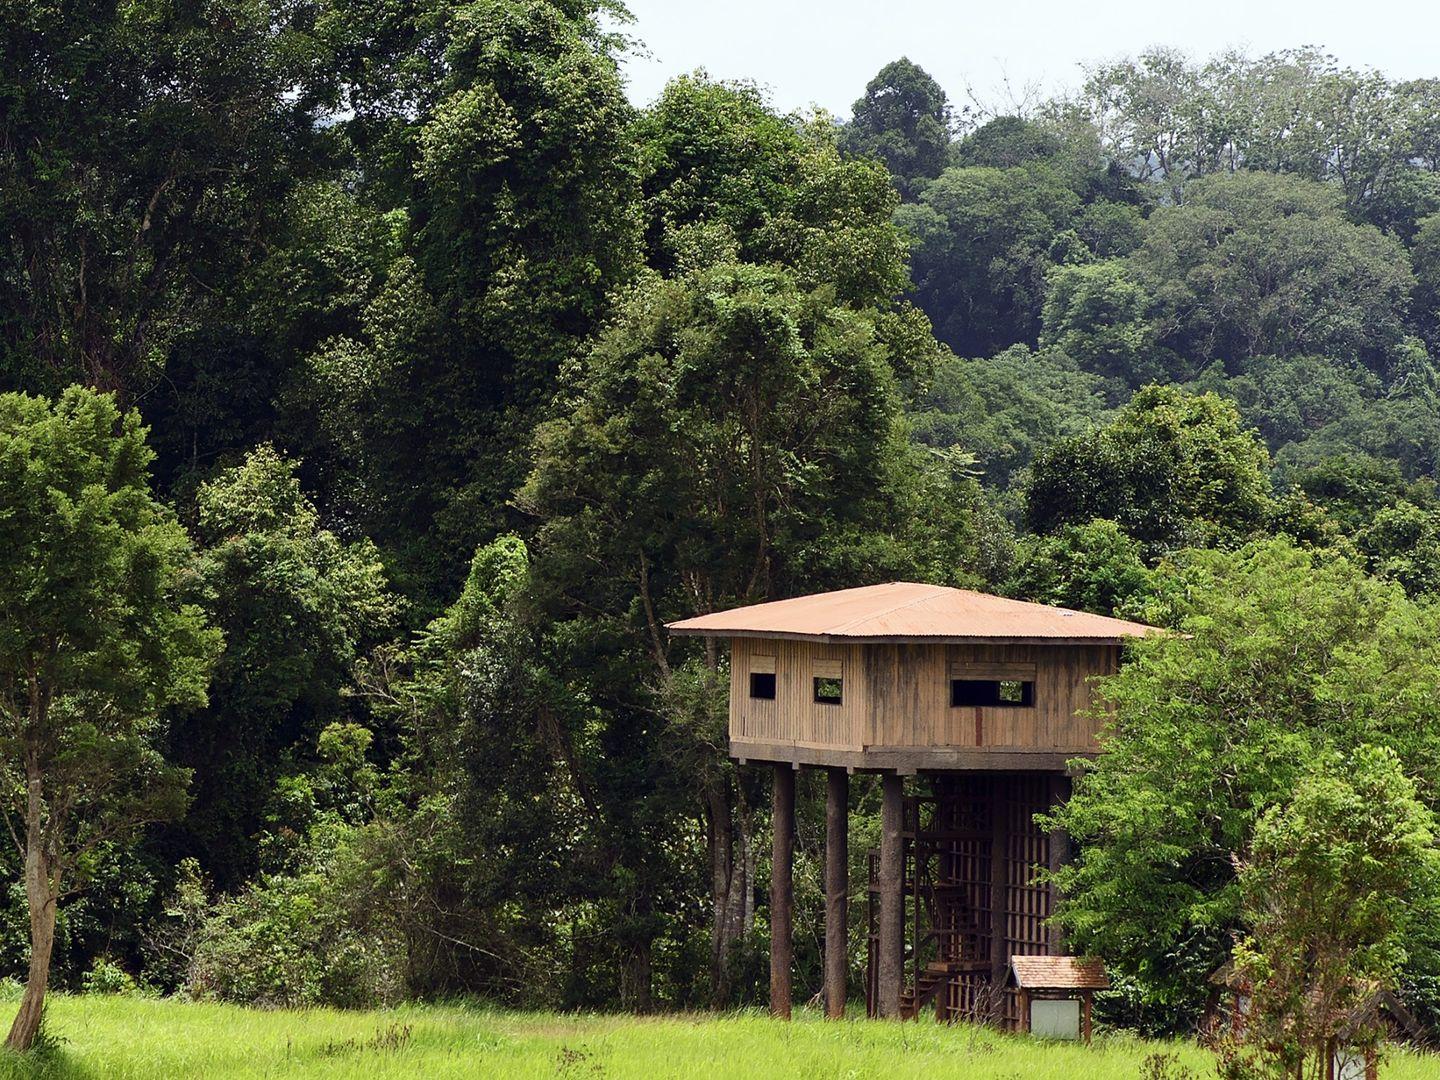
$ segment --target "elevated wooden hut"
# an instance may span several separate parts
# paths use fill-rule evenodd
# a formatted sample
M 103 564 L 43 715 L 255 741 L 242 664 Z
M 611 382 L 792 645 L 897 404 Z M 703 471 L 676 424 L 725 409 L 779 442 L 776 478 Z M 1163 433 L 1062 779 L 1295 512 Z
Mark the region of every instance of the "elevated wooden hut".
M 1054 899 L 1038 872 L 1065 859 L 1065 838 L 1041 831 L 1032 819 L 1068 795 L 1067 761 L 1097 752 L 1097 721 L 1088 715 L 1092 678 L 1117 670 L 1123 640 L 1157 632 L 1141 624 L 940 586 L 900 582 L 808 596 L 714 613 L 670 624 L 670 632 L 730 639 L 730 754 L 742 763 L 766 763 L 774 770 L 771 995 L 774 1012 L 789 1016 L 795 772 L 804 766 L 827 769 L 825 1001 L 830 1016 L 845 1011 L 849 775 L 859 770 L 883 775 L 882 845 L 871 857 L 871 919 L 866 1001 L 873 1016 L 912 1016 L 933 1003 L 938 1018 L 981 1018 L 1014 1027 L 1020 1018 L 1010 974 L 1012 955 L 1061 955 L 1059 935 L 1046 924 Z

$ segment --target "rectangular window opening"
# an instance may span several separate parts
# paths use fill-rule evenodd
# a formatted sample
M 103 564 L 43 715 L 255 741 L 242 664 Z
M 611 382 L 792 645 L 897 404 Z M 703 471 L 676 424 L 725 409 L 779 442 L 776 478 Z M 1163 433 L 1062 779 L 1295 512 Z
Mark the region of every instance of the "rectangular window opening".
M 951 707 L 1034 707 L 1034 682 L 1017 680 L 993 680 L 951 679 Z
M 776 677 L 775 673 L 750 672 L 749 680 L 750 697 L 754 699 L 774 700 L 776 696 Z
M 842 704 L 842 679 L 837 677 L 814 677 L 813 682 L 814 703 L 837 705 Z

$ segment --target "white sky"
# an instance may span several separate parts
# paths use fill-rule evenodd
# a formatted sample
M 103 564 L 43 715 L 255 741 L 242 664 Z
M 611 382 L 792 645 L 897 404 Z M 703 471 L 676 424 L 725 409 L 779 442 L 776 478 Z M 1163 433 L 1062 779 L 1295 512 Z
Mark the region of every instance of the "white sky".
M 1320 46 L 1353 67 L 1374 67 L 1397 79 L 1440 75 L 1440 3 L 1396 0 L 1339 3 L 1328 0 L 1196 0 L 1166 4 L 1151 0 L 966 0 L 872 3 L 861 0 L 626 0 L 636 22 L 627 31 L 641 40 L 650 55 L 631 56 L 626 65 L 630 96 L 638 105 L 651 101 L 670 77 L 704 66 L 716 78 L 750 78 L 771 90 L 774 104 L 783 111 L 818 105 L 844 118 L 869 79 L 887 62 L 905 54 L 936 78 L 957 108 L 968 101 L 967 86 L 987 105 L 1004 104 L 1007 78 L 1016 95 L 1034 85 L 1051 94 L 1081 81 L 1080 63 L 1115 58 L 1156 44 L 1178 47 L 1200 58 L 1233 46 L 1256 54 L 1303 45 Z

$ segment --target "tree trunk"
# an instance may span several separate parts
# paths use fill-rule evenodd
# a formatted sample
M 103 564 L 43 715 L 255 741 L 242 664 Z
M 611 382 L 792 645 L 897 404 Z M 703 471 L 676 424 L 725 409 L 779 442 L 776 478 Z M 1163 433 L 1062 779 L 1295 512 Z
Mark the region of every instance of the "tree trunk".
M 6 1041 L 8 1049 L 24 1052 L 30 1049 L 39 1031 L 42 1018 L 55 930 L 59 883 L 45 852 L 42 816 L 43 810 L 42 779 L 38 767 L 28 768 L 26 823 L 25 882 L 30 921 L 31 953 L 26 986 L 19 1010 Z
M 733 970 L 736 946 L 747 934 L 753 914 L 754 854 L 752 850 L 748 818 L 743 807 L 733 807 L 728 787 L 714 789 L 707 793 L 705 807 L 711 875 L 712 924 L 711 929 L 711 969 L 712 1003 L 717 1009 L 729 1005 L 733 987 Z

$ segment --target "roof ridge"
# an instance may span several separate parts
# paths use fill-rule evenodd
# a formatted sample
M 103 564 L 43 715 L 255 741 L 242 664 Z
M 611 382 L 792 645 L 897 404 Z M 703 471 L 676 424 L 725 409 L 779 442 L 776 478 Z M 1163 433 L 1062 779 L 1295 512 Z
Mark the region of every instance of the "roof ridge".
M 882 616 L 889 615 L 915 605 L 931 598 L 939 593 L 946 591 L 947 587 L 925 583 L 888 582 L 892 585 L 903 585 L 918 584 L 930 591 L 904 603 L 897 604 L 882 610 L 872 611 L 849 621 L 830 628 L 829 633 L 843 633 L 861 624 Z

